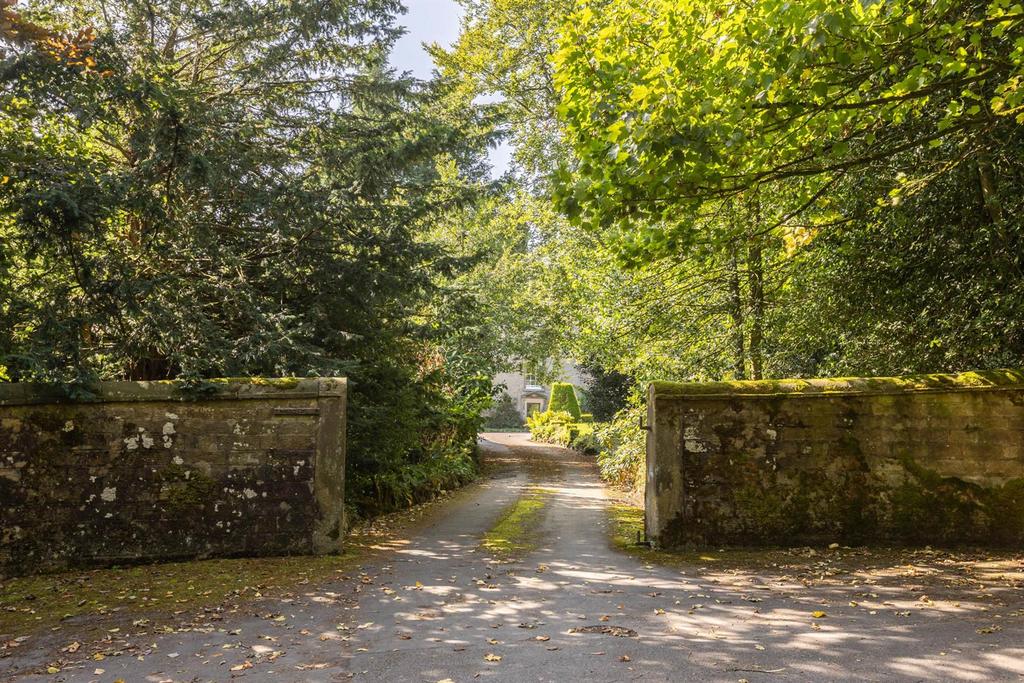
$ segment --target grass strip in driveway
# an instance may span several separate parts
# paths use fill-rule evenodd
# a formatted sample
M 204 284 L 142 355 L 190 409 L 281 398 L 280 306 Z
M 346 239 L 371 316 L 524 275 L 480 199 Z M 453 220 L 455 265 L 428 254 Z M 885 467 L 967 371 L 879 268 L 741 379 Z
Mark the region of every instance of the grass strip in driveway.
M 538 547 L 540 539 L 540 528 L 546 503 L 550 490 L 531 486 L 518 498 L 505 509 L 490 530 L 484 536 L 480 546 L 501 560 L 510 560 L 515 556 L 524 554 L 534 550 Z

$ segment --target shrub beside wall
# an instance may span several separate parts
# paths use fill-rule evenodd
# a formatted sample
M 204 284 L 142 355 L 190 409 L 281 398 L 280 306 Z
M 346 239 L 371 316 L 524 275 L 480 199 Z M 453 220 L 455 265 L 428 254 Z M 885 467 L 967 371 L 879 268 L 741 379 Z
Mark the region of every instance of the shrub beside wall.
M 90 399 L 70 401 L 56 388 L 29 384 L 0 384 L 0 570 L 4 574 L 37 572 L 73 566 L 210 556 L 327 553 L 341 550 L 343 537 L 346 383 L 344 379 L 220 380 L 195 393 L 173 382 L 101 382 Z
M 646 433 L 640 426 L 640 419 L 645 413 L 644 405 L 633 405 L 619 411 L 610 422 L 596 424 L 594 434 L 597 463 L 603 479 L 626 492 L 630 499 L 638 502 L 643 500 L 645 479 Z

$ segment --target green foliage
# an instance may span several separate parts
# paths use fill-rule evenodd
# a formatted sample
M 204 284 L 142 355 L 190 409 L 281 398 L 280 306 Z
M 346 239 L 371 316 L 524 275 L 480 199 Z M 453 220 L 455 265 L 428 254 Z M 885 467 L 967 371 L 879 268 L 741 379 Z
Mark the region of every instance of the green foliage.
M 1013 366 L 1024 362 L 1024 336 L 1018 328 L 1024 297 L 1019 276 L 1022 265 L 1021 96 L 1023 13 L 1006 0 L 866 3 L 769 1 L 743 6 L 706 2 L 614 0 L 597 6 L 582 4 L 563 22 L 560 49 L 554 60 L 561 127 L 568 147 L 557 183 L 557 203 L 578 229 L 610 248 L 615 260 L 596 259 L 594 278 L 578 278 L 572 300 L 583 304 L 577 329 L 601 360 L 640 379 L 670 377 L 693 379 L 896 373 Z M 580 267 L 586 257 L 568 252 L 565 263 Z
M 486 417 L 485 428 L 494 430 L 509 429 L 521 429 L 524 425 L 523 418 L 517 409 L 512 398 L 506 392 L 502 392 L 499 397 L 494 402 L 492 407 Z
M 581 366 L 585 374 L 586 400 L 587 408 L 596 420 L 602 422 L 610 421 L 616 413 L 625 407 L 633 382 L 629 376 L 615 370 L 610 370 L 597 363 L 591 363 Z
M 624 252 L 639 257 L 656 252 L 667 253 L 694 243 L 709 205 L 752 189 L 777 186 L 789 196 L 775 215 L 781 218 L 814 200 L 850 171 L 910 150 L 941 146 L 948 139 L 968 146 L 1017 127 L 1023 95 L 1018 87 L 1024 56 L 1017 42 L 1024 16 L 1006 0 L 862 3 L 822 0 L 795 3 L 777 0 L 727 8 L 709 0 L 691 2 L 612 0 L 598 10 L 586 4 L 565 21 L 554 81 L 562 97 L 559 110 L 578 158 L 571 177 L 564 177 L 560 197 L 568 214 L 596 228 L 612 226 Z M 898 196 L 951 170 L 955 165 L 937 171 L 921 169 L 892 189 Z
M 526 422 L 533 440 L 567 446 L 578 431 L 578 423 L 573 415 L 564 411 L 549 411 L 537 412 L 527 416 Z
M 781 331 L 769 362 L 776 367 L 775 376 L 884 375 L 1021 366 L 1024 359 L 1024 285 L 1016 275 L 1024 264 L 1024 230 L 1018 217 L 1024 215 L 1023 184 L 1008 161 L 995 167 L 1000 181 L 999 199 L 1005 218 L 993 224 L 979 195 L 977 167 L 963 166 L 877 215 L 858 187 L 876 187 L 893 173 L 880 172 L 873 182 L 863 178 L 846 190 L 850 214 L 864 217 L 847 224 L 842 231 L 826 232 L 800 252 L 794 263 L 786 299 L 800 304 L 778 309 L 774 325 Z M 1024 148 L 1024 140 L 1019 133 L 1006 140 L 1006 155 Z M 936 158 L 919 157 L 914 163 L 942 163 Z
M 546 272 L 543 254 L 530 247 L 538 226 L 558 221 L 551 205 L 513 188 L 494 197 L 484 197 L 447 214 L 431 226 L 426 236 L 429 241 L 466 263 L 466 267 L 445 280 L 444 309 L 435 319 L 445 321 L 447 332 L 455 338 L 463 358 L 475 367 L 496 366 L 504 370 L 518 369 L 518 360 L 556 357 L 564 335 L 566 313 L 550 298 L 541 281 Z
M 386 463 L 378 468 L 376 473 L 362 481 L 360 486 L 355 487 L 357 498 L 350 503 L 354 512 L 359 516 L 391 510 L 412 505 L 432 498 L 444 491 L 457 488 L 471 481 L 476 476 L 477 468 L 474 450 L 464 444 L 428 444 L 420 451 L 395 463 Z
M 595 432 L 596 425 L 589 422 L 582 422 L 578 426 L 574 433 L 570 435 L 567 446 L 581 452 L 593 455 L 599 453 L 601 446 L 600 441 Z
M 181 379 L 198 384 L 211 377 L 344 375 L 350 378 L 348 500 L 365 513 L 407 503 L 472 476 L 472 449 L 495 363 L 493 353 L 471 353 L 473 338 L 462 323 L 478 315 L 478 303 L 453 284 L 474 260 L 430 232 L 477 202 L 486 191 L 481 159 L 490 135 L 479 111 L 450 97 L 451 85 L 400 79 L 386 69 L 387 52 L 400 32 L 393 20 L 400 3 L 390 0 L 210 5 L 159 0 L 42 2 L 20 13 L 41 30 L 0 36 L 0 363 L 5 378 L 86 386 L 95 379 Z
M 467 101 L 485 98 L 498 101 L 492 106 L 496 124 L 505 131 L 513 147 L 515 165 L 528 179 L 528 186 L 544 187 L 551 173 L 564 158 L 565 150 L 555 118 L 557 99 L 551 85 L 552 72 L 550 58 L 556 49 L 560 23 L 567 15 L 572 4 L 556 0 L 458 0 L 463 8 L 463 27 L 458 39 L 448 50 L 436 44 L 430 49 L 441 72 L 457 84 L 456 91 Z
M 532 440 L 572 448 L 585 452 L 596 453 L 598 449 L 598 443 L 595 437 L 595 425 L 591 422 L 581 422 L 568 412 L 547 410 L 543 412 L 537 412 L 527 417 L 527 426 L 529 427 Z
M 640 419 L 646 415 L 646 406 L 637 403 L 618 412 L 610 422 L 596 425 L 595 436 L 598 443 L 597 461 L 603 479 L 615 485 L 634 492 L 643 490 L 646 473 L 646 433 L 640 426 Z
M 560 412 L 565 412 L 571 415 L 575 421 L 579 421 L 581 413 L 574 386 L 568 383 L 555 382 L 551 386 L 551 392 L 548 411 L 555 413 Z

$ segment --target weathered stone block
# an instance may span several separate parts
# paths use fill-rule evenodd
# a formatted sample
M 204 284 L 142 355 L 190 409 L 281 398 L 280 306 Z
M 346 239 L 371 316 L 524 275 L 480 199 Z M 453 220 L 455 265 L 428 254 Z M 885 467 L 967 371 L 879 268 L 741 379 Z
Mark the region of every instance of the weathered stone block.
M 647 534 L 653 542 L 667 546 L 689 543 L 788 544 L 841 541 L 1023 544 L 1024 531 L 1024 372 L 1001 371 L 915 377 L 680 384 L 656 383 L 650 387 L 647 480 Z
M 72 402 L 51 386 L 0 383 L 0 568 L 6 574 L 52 570 L 76 565 L 220 555 L 332 552 L 340 550 L 343 533 L 346 387 L 344 379 L 219 380 L 214 391 L 194 395 L 172 382 L 99 384 L 92 399 Z

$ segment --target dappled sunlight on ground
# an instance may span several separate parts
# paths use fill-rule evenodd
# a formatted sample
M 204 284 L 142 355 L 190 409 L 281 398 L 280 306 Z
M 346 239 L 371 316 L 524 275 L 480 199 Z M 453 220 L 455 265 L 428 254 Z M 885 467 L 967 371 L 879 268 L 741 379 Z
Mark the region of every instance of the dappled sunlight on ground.
M 109 655 L 103 667 L 127 680 L 223 680 L 230 677 L 272 681 L 473 681 L 703 681 L 956 679 L 969 680 L 1015 680 L 1024 675 L 1024 609 L 1020 587 L 1022 566 L 1017 556 L 929 551 L 838 549 L 703 552 L 669 556 L 653 551 L 615 549 L 610 542 L 616 528 L 606 490 L 599 482 L 590 459 L 570 451 L 529 442 L 526 435 L 489 435 L 481 446 L 489 479 L 462 492 L 403 532 L 389 535 L 381 528 L 363 533 L 363 547 L 378 549 L 342 578 L 263 602 L 249 613 L 215 614 L 168 634 L 152 634 L 129 656 Z M 507 530 L 530 538 L 503 551 L 484 546 L 484 540 L 525 497 L 535 502 L 526 528 Z M 97 663 L 64 655 L 62 677 L 88 681 Z

